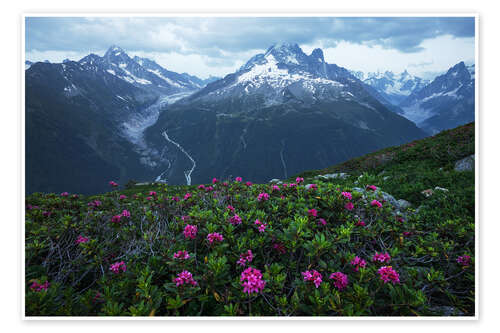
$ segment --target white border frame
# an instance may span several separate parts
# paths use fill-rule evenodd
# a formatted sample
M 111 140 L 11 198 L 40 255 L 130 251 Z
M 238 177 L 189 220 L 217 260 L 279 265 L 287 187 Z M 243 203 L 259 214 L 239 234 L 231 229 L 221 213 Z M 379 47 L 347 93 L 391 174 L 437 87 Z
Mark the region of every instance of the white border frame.
M 360 321 L 372 320 L 377 321 L 381 320 L 438 321 L 442 320 L 449 321 L 479 321 L 479 256 L 479 167 L 479 82 L 480 75 L 479 42 L 479 14 L 475 12 L 440 13 L 436 11 L 429 13 L 420 12 L 416 13 L 399 12 L 389 13 L 338 13 L 328 10 L 321 13 L 314 11 L 287 12 L 270 10 L 241 12 L 229 10 L 225 12 L 218 11 L 210 12 L 190 12 L 175 11 L 168 13 L 116 13 L 101 11 L 97 13 L 91 12 L 24 12 L 20 18 L 21 32 L 20 55 L 20 93 L 21 98 L 20 127 L 20 162 L 21 172 L 20 176 L 21 194 L 20 206 L 21 216 L 20 230 L 21 242 L 21 255 L 20 270 L 21 275 L 20 292 L 21 319 L 25 321 L 98 321 L 107 320 L 162 321 L 207 320 L 211 321 L 226 320 L 234 321 L 245 320 L 259 321 L 303 320 L 325 321 L 336 320 Z M 25 311 L 25 74 L 25 37 L 26 17 L 180 17 L 298 17 L 473 17 L 475 21 L 475 138 L 475 289 L 475 315 L 470 317 L 401 317 L 397 316 L 377 317 L 314 317 L 310 316 L 302 317 L 221 317 L 133 317 L 125 316 L 121 317 L 115 316 L 102 317 L 78 316 L 69 317 L 55 316 L 26 316 Z

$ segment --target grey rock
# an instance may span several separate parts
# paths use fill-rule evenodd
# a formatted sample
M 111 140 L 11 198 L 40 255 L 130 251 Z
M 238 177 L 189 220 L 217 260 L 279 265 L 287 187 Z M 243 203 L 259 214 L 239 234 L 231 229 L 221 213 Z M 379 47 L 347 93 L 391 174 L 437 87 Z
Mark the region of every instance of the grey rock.
M 399 199 L 398 201 L 397 199 L 397 209 L 400 210 L 404 210 L 410 207 L 411 207 L 411 203 L 403 199 Z
M 338 178 L 340 179 L 344 179 L 348 177 L 348 174 L 346 173 L 333 173 L 331 174 L 319 175 L 314 178 L 330 179 L 334 179 Z
M 474 170 L 475 160 L 475 156 L 474 154 L 460 160 L 455 163 L 455 167 L 454 168 L 455 170 L 460 172 L 463 171 L 470 171 Z
M 280 179 L 278 179 L 274 178 L 276 179 L 272 179 L 268 182 L 271 183 L 279 183 L 280 181 Z
M 385 181 L 391 178 L 390 176 L 387 176 L 383 177 L 383 180 Z
M 435 191 L 439 191 L 448 192 L 450 191 L 448 189 L 436 186 L 434 189 Z

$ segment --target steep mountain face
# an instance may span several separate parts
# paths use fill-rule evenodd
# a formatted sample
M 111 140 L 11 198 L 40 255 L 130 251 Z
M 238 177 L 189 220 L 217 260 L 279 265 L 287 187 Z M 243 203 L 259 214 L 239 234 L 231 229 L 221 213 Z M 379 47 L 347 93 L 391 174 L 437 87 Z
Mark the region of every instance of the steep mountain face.
M 403 143 L 424 136 L 423 132 L 408 120 L 390 111 L 368 92 L 365 85 L 347 70 L 336 65 L 325 63 L 321 49 L 314 50 L 310 55 L 306 55 L 297 44 L 278 44 L 269 48 L 265 53 L 254 56 L 236 72 L 209 84 L 199 91 L 168 106 L 161 114 L 156 124 L 146 129 L 145 138 L 148 145 L 162 152 L 163 161 L 156 161 L 160 166 L 157 179 L 175 183 L 195 183 L 206 182 L 214 176 L 220 177 L 241 176 L 254 181 L 266 181 L 272 178 L 282 178 L 304 170 L 321 168 L 379 148 Z
M 372 73 L 368 73 L 368 75 L 362 77 L 363 82 L 372 87 L 378 92 L 390 103 L 397 106 L 410 95 L 417 92 L 429 83 L 429 81 L 412 75 L 405 70 L 404 72 L 397 74 L 390 71 Z M 357 76 L 360 76 L 359 72 Z
M 475 65 L 467 67 L 462 61 L 448 70 L 447 73 L 437 77 L 429 84 L 419 91 L 408 96 L 400 105 L 404 112 L 403 115 L 414 122 L 420 127 L 430 134 L 434 134 L 442 130 L 453 128 L 475 120 L 474 110 L 475 102 Z
M 142 132 L 157 120 L 161 108 L 191 93 L 196 86 L 192 85 L 180 74 L 165 70 L 152 61 L 145 59 L 136 59 L 144 63 L 144 67 L 117 47 L 111 47 L 102 58 L 92 53 L 79 61 L 67 61 L 57 64 L 39 62 L 31 65 L 25 72 L 26 84 L 26 192 L 45 191 L 71 191 L 81 193 L 94 193 L 105 190 L 106 182 L 111 179 L 124 182 L 130 179 L 149 180 L 156 174 L 156 163 L 150 159 L 160 153 L 145 146 Z

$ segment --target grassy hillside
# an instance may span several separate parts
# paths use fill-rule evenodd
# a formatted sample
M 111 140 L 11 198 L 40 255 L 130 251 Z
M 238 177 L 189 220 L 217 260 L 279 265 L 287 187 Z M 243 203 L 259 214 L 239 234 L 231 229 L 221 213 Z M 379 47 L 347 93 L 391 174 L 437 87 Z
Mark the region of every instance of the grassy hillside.
M 164 185 L 113 187 L 110 192 L 95 196 L 35 193 L 26 198 L 26 315 L 31 316 L 47 315 L 74 316 L 317 316 L 473 316 L 475 311 L 474 228 L 474 171 L 454 171 L 455 161 L 474 153 L 474 123 L 407 145 L 385 149 L 323 170 L 306 172 L 279 184 L 251 184 L 239 179 L 222 180 L 203 186 L 176 186 Z M 344 171 L 348 176 L 344 179 L 322 179 L 315 176 Z M 420 192 L 433 188 L 433 195 L 427 197 Z M 408 200 L 405 206 L 396 199 Z

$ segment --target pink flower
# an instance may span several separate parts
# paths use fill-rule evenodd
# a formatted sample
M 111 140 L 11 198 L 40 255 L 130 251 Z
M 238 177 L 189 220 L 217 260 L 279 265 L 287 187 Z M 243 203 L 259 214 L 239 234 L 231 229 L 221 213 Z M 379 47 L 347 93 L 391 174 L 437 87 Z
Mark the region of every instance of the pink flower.
M 60 194 L 62 197 L 66 197 L 70 194 L 68 192 L 64 192 Z
M 360 220 L 358 220 L 356 224 L 356 226 L 364 226 L 362 227 L 366 226 L 366 223 L 364 221 Z
M 226 187 L 229 185 L 228 182 L 223 182 L 222 185 Z
M 351 192 L 342 192 L 341 195 L 349 200 L 352 200 L 352 196 Z
M 197 234 L 197 226 L 193 225 L 192 225 L 187 224 L 183 232 L 184 235 L 186 239 L 195 239 Z
M 329 278 L 333 280 L 334 280 L 333 285 L 340 291 L 342 291 L 348 284 L 348 279 L 347 275 L 340 272 L 334 272 L 336 273 L 332 273 Z
M 192 275 L 189 271 L 185 270 L 180 273 L 176 276 L 178 277 L 173 280 L 175 282 L 177 287 L 182 285 L 185 284 L 191 284 L 192 286 L 196 286 L 198 283 L 194 280 Z
M 374 185 L 369 185 L 365 188 L 368 190 L 376 191 L 377 189 L 378 188 Z
M 157 192 L 153 191 L 151 191 L 150 190 L 149 195 L 154 197 L 157 196 Z
M 272 187 L 272 191 L 279 191 L 280 189 L 281 188 L 277 185 L 273 185 Z
M 153 197 L 149 196 L 147 198 L 146 196 L 146 200 L 150 201 L 154 198 Z
M 243 288 L 243 292 L 249 294 L 262 292 L 266 284 L 266 283 L 262 278 L 262 274 L 260 270 L 250 267 L 246 268 L 241 274 L 240 280 L 242 283 Z
M 317 217 L 318 213 L 316 209 L 309 209 L 308 211 L 308 215 L 313 217 Z
M 309 190 L 317 190 L 318 188 L 316 184 L 309 184 L 308 187 Z
M 267 226 L 267 224 L 262 224 L 260 225 L 259 225 L 258 229 L 259 233 L 261 233 L 265 232 L 265 230 Z
M 130 217 L 131 215 L 129 211 L 127 210 L 123 210 L 121 214 L 122 217 Z
M 391 259 L 390 255 L 387 252 L 383 254 L 381 253 L 376 252 L 372 259 L 372 261 L 376 262 L 385 263 L 389 263 L 389 262 Z
M 325 226 L 327 223 L 325 219 L 321 218 L 320 218 L 317 223 L 319 224 L 317 225 Z
M 457 258 L 457 262 L 463 266 L 469 266 L 471 263 L 471 257 L 468 255 L 462 255 L 464 256 L 460 256 Z
M 366 262 L 365 260 L 360 258 L 361 257 L 356 256 L 350 263 L 354 266 L 354 271 L 358 272 L 359 270 L 359 268 L 363 268 L 366 267 Z
M 122 195 L 119 196 L 119 200 L 122 200 L 127 198 L 127 196 L 122 194 Z
M 79 196 L 76 194 L 74 194 L 70 197 L 73 199 L 77 199 Z
M 34 281 L 30 287 L 31 290 L 36 292 L 40 292 L 44 290 L 47 290 L 50 285 L 51 284 L 47 281 L 46 281 L 42 284 L 37 283 L 39 282 Z
M 289 187 L 293 188 L 291 187 L 295 187 L 298 185 L 295 183 L 291 183 L 290 182 Z
M 111 222 L 114 223 L 120 223 L 121 217 L 121 215 L 116 215 L 112 217 Z
M 235 180 L 237 182 L 242 182 L 242 177 L 236 177 Z
M 88 206 L 91 207 L 97 207 L 101 206 L 102 203 L 100 202 L 102 201 L 96 200 L 93 201 L 88 203 Z
M 242 219 L 236 214 L 230 218 L 230 223 L 234 225 L 238 225 L 242 223 Z
M 381 206 L 382 208 L 382 203 L 378 202 L 380 201 L 374 200 L 371 202 L 371 206 L 376 206 L 380 208 Z
M 185 194 L 184 199 L 185 200 L 187 200 L 192 197 L 192 196 L 189 192 Z
M 223 236 L 221 234 L 214 232 L 216 233 L 211 233 L 207 235 L 207 239 L 211 245 L 214 241 L 220 242 L 223 241 Z
M 178 198 L 180 197 L 174 196 L 171 198 L 172 201 L 179 202 L 180 199 Z
M 381 280 L 385 283 L 392 282 L 393 284 L 400 283 L 399 274 L 390 266 L 383 266 L 378 270 L 378 274 L 380 275 Z
M 202 183 L 201 186 L 200 184 L 197 188 L 201 190 L 206 188 L 205 187 Z
M 117 274 L 121 272 L 125 272 L 127 268 L 124 262 L 122 260 L 121 262 L 117 262 L 111 265 L 110 264 L 110 269 L 113 273 Z
M 89 238 L 81 236 L 80 234 L 79 236 L 76 240 L 75 242 L 78 244 L 83 243 L 85 243 L 89 241 Z
M 348 210 L 351 211 L 354 209 L 354 206 L 352 202 L 347 202 L 344 207 Z
M 278 253 L 282 254 L 286 253 L 286 249 L 283 243 L 279 242 L 272 244 L 274 251 L 275 249 Z
M 321 273 L 320 273 L 315 270 L 311 270 L 313 271 L 307 271 L 300 273 L 303 275 L 304 279 L 304 281 L 308 281 L 313 282 L 316 287 L 317 288 L 318 288 L 322 281 L 322 277 Z
M 304 178 L 300 177 L 297 177 L 296 179 L 296 183 L 299 184 L 303 182 L 304 182 Z
M 257 199 L 259 200 L 257 201 L 265 201 L 269 200 L 269 194 L 264 192 L 259 194 Z
M 219 181 L 215 178 L 213 178 L 212 181 L 213 184 L 215 184 Z
M 250 187 L 254 184 L 252 182 L 248 181 L 244 184 L 247 186 Z
M 403 232 L 403 236 L 407 237 L 411 235 L 413 233 L 411 232 L 405 232 L 407 231 Z
M 113 181 L 109 181 L 109 185 L 111 185 L 112 187 L 116 187 L 119 185 L 117 183 Z
M 185 250 L 180 251 L 180 249 L 178 252 L 174 253 L 173 259 L 186 260 L 190 258 L 190 257 L 189 253 Z
M 228 210 L 232 212 L 236 211 L 235 210 L 235 209 L 232 205 L 228 205 L 226 208 Z
M 244 267 L 245 265 L 246 267 L 246 263 L 248 263 L 252 261 L 254 257 L 253 254 L 251 250 L 248 250 L 246 253 L 240 254 L 240 258 L 237 262 L 237 264 Z

